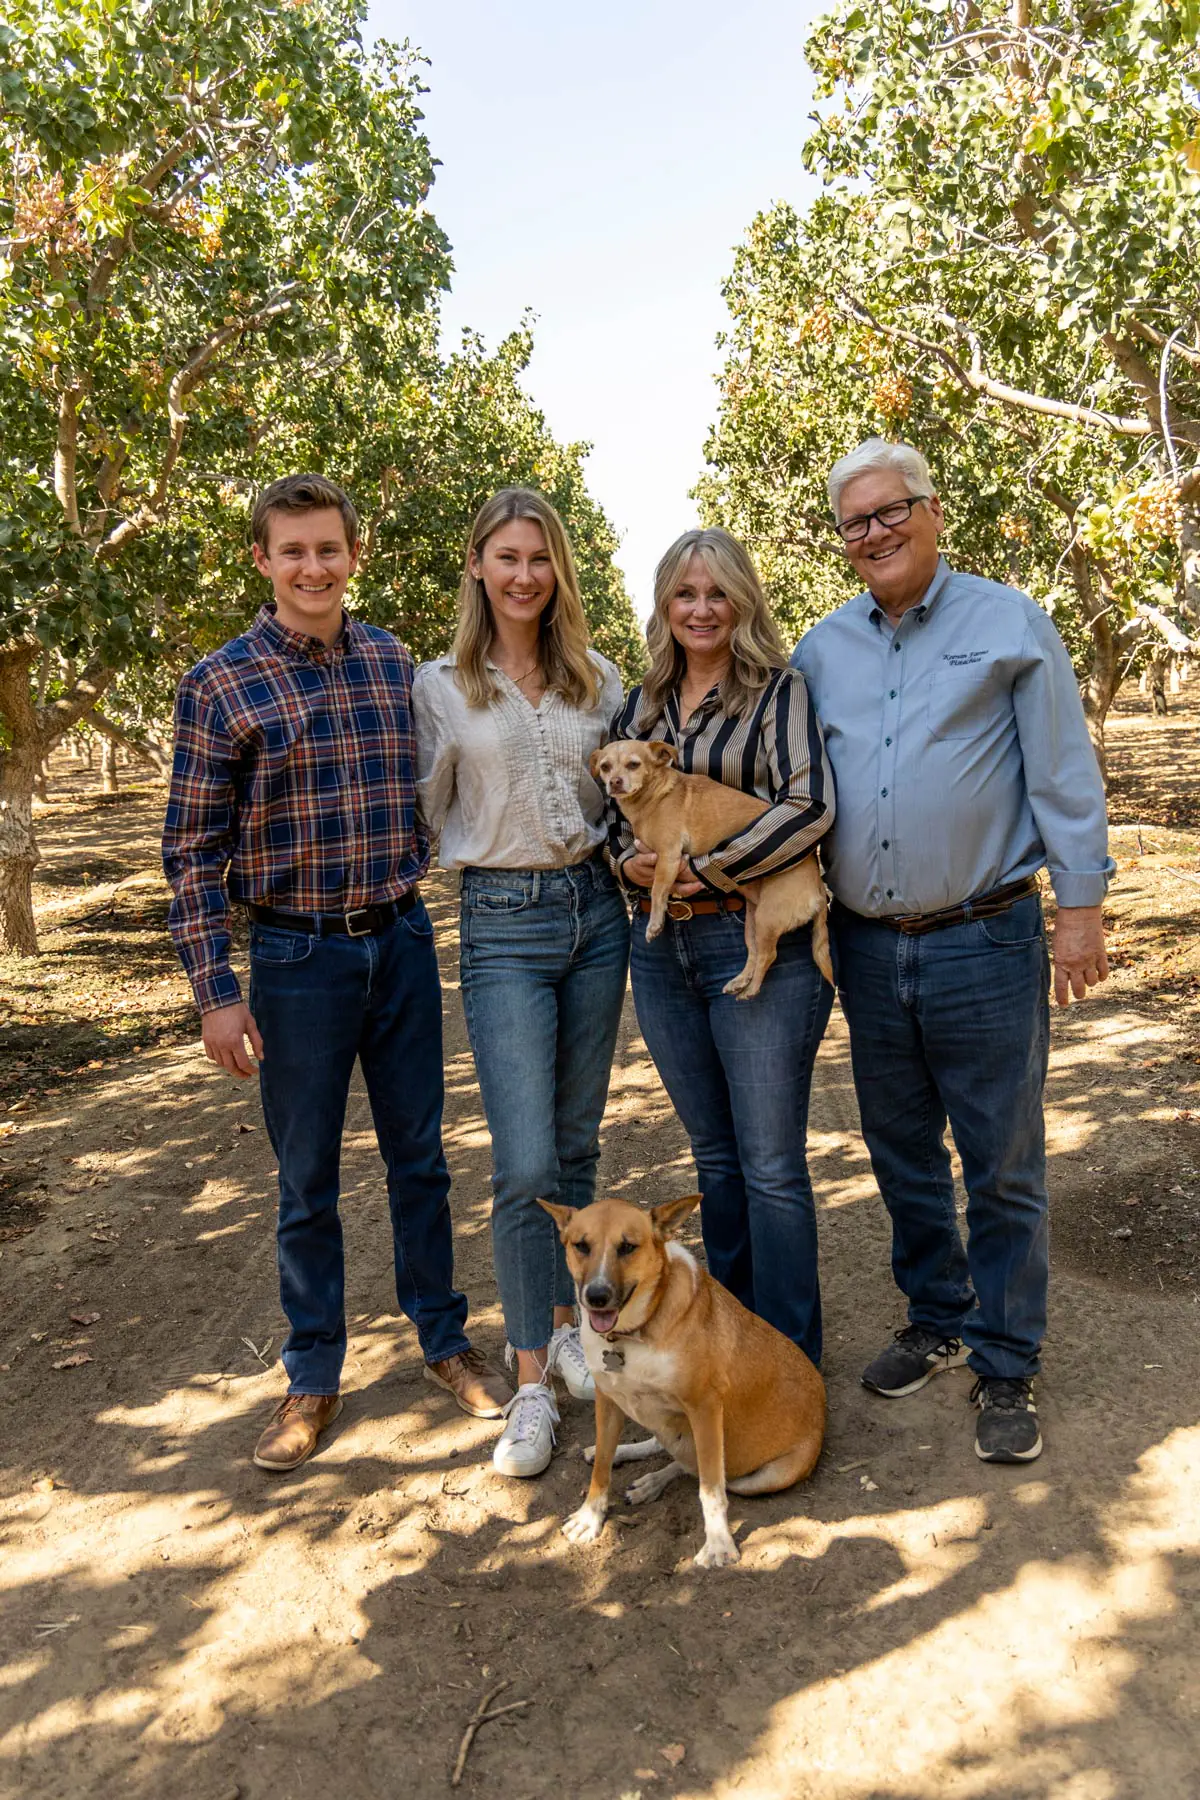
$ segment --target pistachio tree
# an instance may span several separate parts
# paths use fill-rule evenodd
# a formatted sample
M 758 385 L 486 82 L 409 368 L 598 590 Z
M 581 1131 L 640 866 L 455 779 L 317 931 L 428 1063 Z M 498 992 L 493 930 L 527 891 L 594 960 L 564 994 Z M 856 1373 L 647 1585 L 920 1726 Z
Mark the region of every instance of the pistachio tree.
M 1182 650 L 1200 631 L 1200 118 L 1197 113 L 1199 7 L 1194 0 L 1125 0 L 1103 8 L 1070 0 L 896 0 L 868 6 L 845 0 L 817 27 L 808 45 L 821 103 L 804 155 L 827 189 L 802 222 L 783 207 L 755 221 L 727 290 L 734 318 L 703 504 L 760 525 L 773 544 L 809 545 L 788 577 L 810 612 L 842 591 L 836 564 L 814 546 L 828 540 L 816 474 L 867 431 L 911 437 L 928 451 L 952 510 L 952 549 L 979 569 L 1020 580 L 1051 607 L 1077 657 L 1093 737 L 1102 756 L 1103 721 L 1123 669 L 1148 633 Z
M 962 390 L 1017 416 L 1096 432 L 1113 448 L 1115 505 L 1079 523 L 1093 545 L 1120 553 L 1139 526 L 1170 519 L 1177 542 L 1177 629 L 1193 630 L 1200 613 L 1200 0 L 1122 0 L 1100 7 L 1087 0 L 908 0 L 866 7 L 844 0 L 815 31 L 808 50 L 827 108 L 806 144 L 806 161 L 846 197 L 867 188 L 878 204 L 867 271 L 875 283 L 875 328 L 935 361 Z M 1048 330 L 1061 349 L 1022 376 L 998 367 L 1023 340 L 1042 346 Z M 965 301 L 956 310 L 937 303 L 944 269 Z
M 255 488 L 288 468 L 326 468 L 362 499 L 369 551 L 360 591 L 370 615 L 410 630 L 420 648 L 440 648 L 469 510 L 501 479 L 539 480 L 557 496 L 587 547 L 585 581 L 601 644 L 630 656 L 635 636 L 627 599 L 611 567 L 612 532 L 583 486 L 581 446 L 558 447 L 518 386 L 529 342 L 520 332 L 491 356 L 473 339 L 445 362 L 436 355 L 436 296 L 450 275 L 448 246 L 426 205 L 434 163 L 421 126 L 419 60 L 407 47 L 363 43 L 364 0 L 121 0 L 0 0 L 0 855 L 0 949 L 35 950 L 30 878 L 38 856 L 31 805 L 38 767 L 63 732 L 88 715 L 137 732 L 158 715 L 179 668 L 246 621 L 260 597 L 245 564 L 247 509 Z

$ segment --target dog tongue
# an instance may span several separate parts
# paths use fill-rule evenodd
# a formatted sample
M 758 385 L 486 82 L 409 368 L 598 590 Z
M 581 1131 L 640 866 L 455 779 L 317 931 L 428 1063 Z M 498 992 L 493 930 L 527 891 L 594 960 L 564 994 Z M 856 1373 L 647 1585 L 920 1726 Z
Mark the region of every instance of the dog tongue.
M 589 1320 L 593 1330 L 600 1335 L 606 1335 L 615 1327 L 618 1317 L 618 1311 L 614 1309 L 609 1311 L 589 1311 Z

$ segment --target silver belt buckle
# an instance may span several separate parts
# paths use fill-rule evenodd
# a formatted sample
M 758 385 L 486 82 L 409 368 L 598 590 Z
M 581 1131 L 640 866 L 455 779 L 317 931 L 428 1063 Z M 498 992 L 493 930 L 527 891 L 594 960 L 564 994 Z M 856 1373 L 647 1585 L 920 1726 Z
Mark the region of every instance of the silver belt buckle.
M 343 915 L 347 934 L 353 937 L 372 934 L 369 922 L 358 926 L 353 921 L 358 920 L 366 920 L 372 908 L 360 908 Z

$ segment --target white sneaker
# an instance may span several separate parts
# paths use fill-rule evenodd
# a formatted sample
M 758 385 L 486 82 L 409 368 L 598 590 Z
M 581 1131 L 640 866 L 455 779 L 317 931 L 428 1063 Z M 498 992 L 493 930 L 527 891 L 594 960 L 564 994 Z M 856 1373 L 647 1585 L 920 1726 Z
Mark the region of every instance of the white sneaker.
M 574 1325 L 564 1325 L 554 1331 L 548 1346 L 547 1375 L 557 1370 L 573 1398 L 580 1400 L 593 1399 L 595 1392 L 594 1381 L 583 1349 L 579 1328 Z
M 533 1477 L 543 1472 L 549 1464 L 555 1440 L 554 1426 L 559 1422 L 559 1414 L 552 1390 L 548 1385 L 540 1382 L 523 1384 L 505 1409 L 507 1422 L 493 1452 L 493 1466 L 500 1474 L 517 1477 Z

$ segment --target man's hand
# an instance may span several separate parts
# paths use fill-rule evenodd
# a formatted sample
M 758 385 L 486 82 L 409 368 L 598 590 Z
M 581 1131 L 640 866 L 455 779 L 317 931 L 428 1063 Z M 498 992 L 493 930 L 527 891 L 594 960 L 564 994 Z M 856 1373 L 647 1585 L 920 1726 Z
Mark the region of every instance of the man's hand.
M 263 1043 L 254 1019 L 247 1005 L 243 1001 L 205 1013 L 202 1018 L 202 1042 L 207 1058 L 239 1078 L 248 1078 L 255 1073 L 256 1063 L 264 1059 Z M 252 1054 L 245 1048 L 248 1037 Z
M 1089 988 L 1107 979 L 1109 971 L 1105 950 L 1101 905 L 1091 907 L 1058 908 L 1053 936 L 1053 952 L 1055 997 L 1058 1005 L 1066 1006 L 1072 993 L 1077 1000 L 1084 998 Z
M 635 838 L 635 854 L 623 863 L 622 872 L 626 881 L 639 887 L 650 888 L 653 883 L 658 857 L 656 853 L 646 847 L 641 840 Z M 682 857 L 671 890 L 673 896 L 686 898 L 703 891 L 705 885 L 692 874 L 686 857 Z

